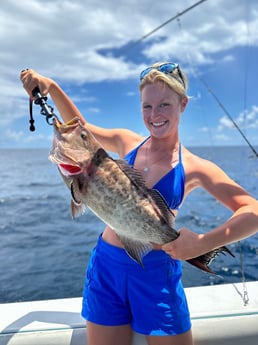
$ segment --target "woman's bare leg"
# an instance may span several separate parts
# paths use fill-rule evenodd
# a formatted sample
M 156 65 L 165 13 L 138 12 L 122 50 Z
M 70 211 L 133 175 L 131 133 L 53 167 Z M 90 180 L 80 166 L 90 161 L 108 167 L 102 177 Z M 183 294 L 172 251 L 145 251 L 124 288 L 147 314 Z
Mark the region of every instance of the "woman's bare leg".
M 116 345 L 120 344 L 127 345 L 131 345 L 132 339 L 132 330 L 130 325 L 114 326 L 104 326 L 89 322 L 87 322 L 87 333 L 88 345 Z
M 147 341 L 148 345 L 193 345 L 193 341 L 191 329 L 189 332 L 183 333 L 179 335 L 173 336 L 146 336 Z

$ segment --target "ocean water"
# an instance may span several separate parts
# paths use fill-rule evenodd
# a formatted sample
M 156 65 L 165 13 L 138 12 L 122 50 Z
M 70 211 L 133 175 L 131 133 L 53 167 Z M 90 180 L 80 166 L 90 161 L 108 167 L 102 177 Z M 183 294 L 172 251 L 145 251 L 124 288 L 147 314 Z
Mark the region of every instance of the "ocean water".
M 1 183 L 0 198 L 0 303 L 72 297 L 81 296 L 86 268 L 90 253 L 99 235 L 103 231 L 104 225 L 89 211 L 75 220 L 71 220 L 70 209 L 70 194 L 54 165 L 48 161 L 48 149 L 22 150 L 1 150 L 0 152 L 0 179 Z M 207 274 L 183 262 L 183 282 L 185 287 L 236 282 L 241 282 L 243 273 L 246 281 L 258 280 L 257 260 L 258 256 L 258 236 L 257 235 L 229 246 L 236 258 L 222 255 L 212 262 L 212 268 L 218 275 Z M 248 147 L 207 147 L 205 148 L 193 148 L 192 151 L 219 164 L 228 174 L 257 198 L 258 194 L 258 160 Z M 228 210 L 223 207 L 202 189 L 198 189 L 187 198 L 179 213 L 176 224 L 177 228 L 185 226 L 197 232 L 203 232 L 208 231 L 225 221 L 231 214 Z

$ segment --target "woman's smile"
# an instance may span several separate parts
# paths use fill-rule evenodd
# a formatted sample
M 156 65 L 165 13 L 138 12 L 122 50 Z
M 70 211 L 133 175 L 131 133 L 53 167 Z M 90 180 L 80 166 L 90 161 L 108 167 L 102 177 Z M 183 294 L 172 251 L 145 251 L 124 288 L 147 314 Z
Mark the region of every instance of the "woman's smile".
M 168 123 L 168 119 L 167 121 L 154 122 L 150 122 L 152 126 L 156 128 L 161 127 Z

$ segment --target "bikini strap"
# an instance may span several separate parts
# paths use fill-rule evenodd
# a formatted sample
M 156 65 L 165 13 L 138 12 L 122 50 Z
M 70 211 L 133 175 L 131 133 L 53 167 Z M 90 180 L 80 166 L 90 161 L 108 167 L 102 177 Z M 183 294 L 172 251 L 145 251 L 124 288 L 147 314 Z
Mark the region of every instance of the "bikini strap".
M 179 143 L 179 163 L 182 163 L 182 156 L 181 147 L 181 143 Z

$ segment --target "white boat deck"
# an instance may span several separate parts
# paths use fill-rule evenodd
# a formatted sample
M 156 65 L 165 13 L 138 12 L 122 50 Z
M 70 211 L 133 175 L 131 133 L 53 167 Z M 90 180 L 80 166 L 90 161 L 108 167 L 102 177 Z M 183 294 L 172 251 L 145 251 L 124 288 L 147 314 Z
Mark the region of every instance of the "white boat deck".
M 249 303 L 245 306 L 242 298 L 243 290 L 242 284 L 233 284 L 188 288 L 186 289 L 192 320 L 195 345 L 258 345 L 258 282 L 251 282 L 246 284 L 249 299 Z M 80 316 L 81 304 L 81 298 L 25 302 L 6 304 L 0 304 L 0 345 L 87 345 L 87 340 L 85 322 Z M 135 334 L 133 345 L 141 345 L 146 344 L 144 337 L 138 334 Z

